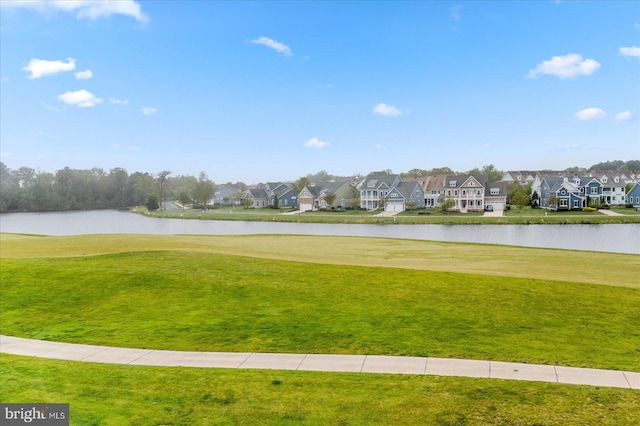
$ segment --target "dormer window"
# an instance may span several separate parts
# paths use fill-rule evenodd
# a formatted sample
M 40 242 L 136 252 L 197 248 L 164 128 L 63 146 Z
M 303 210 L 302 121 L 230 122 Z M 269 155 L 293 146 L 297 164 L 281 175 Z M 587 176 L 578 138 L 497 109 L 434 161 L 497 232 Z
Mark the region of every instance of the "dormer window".
M 607 183 L 608 179 L 606 176 L 601 179 L 602 183 Z
M 500 191 L 499 188 L 490 188 L 490 194 L 493 195 L 499 195 Z
M 450 182 L 450 187 L 456 187 L 457 183 L 457 181 L 453 180 L 451 181 Z
M 615 183 L 619 183 L 619 177 L 615 177 L 614 180 Z

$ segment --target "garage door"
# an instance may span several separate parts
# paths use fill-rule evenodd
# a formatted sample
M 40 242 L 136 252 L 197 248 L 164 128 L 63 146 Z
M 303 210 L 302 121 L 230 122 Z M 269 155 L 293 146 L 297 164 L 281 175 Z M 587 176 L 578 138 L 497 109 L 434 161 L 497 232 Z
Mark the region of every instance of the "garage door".
M 403 211 L 403 203 L 401 202 L 388 202 L 385 209 L 387 211 Z
M 300 211 L 303 212 L 312 210 L 312 204 L 310 203 L 301 203 L 300 206 Z
M 504 210 L 504 203 L 500 202 L 489 202 L 485 203 L 488 205 L 492 205 L 493 206 L 495 210 Z

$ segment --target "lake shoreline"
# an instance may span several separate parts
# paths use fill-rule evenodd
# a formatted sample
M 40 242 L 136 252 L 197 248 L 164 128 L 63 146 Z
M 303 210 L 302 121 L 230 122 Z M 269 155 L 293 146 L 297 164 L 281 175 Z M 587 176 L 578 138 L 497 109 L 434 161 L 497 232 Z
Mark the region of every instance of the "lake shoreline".
M 263 210 L 247 212 L 192 211 L 160 211 L 150 212 L 145 209 L 131 209 L 130 212 L 138 214 L 151 218 L 201 220 L 243 221 L 294 223 L 340 224 L 367 224 L 392 225 L 396 224 L 411 225 L 588 225 L 611 224 L 640 224 L 640 215 L 622 215 L 610 216 L 595 212 L 589 213 L 551 212 L 552 216 L 535 215 L 488 217 L 471 213 L 463 213 L 412 215 L 380 216 L 366 212 L 361 214 L 325 213 L 281 213 L 276 210 Z

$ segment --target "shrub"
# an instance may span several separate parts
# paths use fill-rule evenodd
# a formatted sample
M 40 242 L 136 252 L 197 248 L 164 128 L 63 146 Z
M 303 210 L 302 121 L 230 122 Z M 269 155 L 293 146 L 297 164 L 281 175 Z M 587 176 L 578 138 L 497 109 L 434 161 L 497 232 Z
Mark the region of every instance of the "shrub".
M 593 212 L 597 210 L 596 208 L 590 207 L 587 207 L 583 208 L 583 211 L 586 212 Z

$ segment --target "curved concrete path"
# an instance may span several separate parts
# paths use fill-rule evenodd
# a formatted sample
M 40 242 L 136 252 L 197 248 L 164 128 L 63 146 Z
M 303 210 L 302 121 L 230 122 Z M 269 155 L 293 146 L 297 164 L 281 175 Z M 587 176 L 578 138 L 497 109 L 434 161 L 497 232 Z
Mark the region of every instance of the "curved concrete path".
M 520 380 L 636 389 L 640 389 L 640 372 L 633 372 L 490 361 L 394 356 L 255 353 L 215 352 L 194 352 L 136 349 L 64 343 L 29 339 L 0 335 L 0 353 L 77 361 L 150 366 L 171 366 L 213 368 L 233 368 L 368 373 L 431 375 Z

